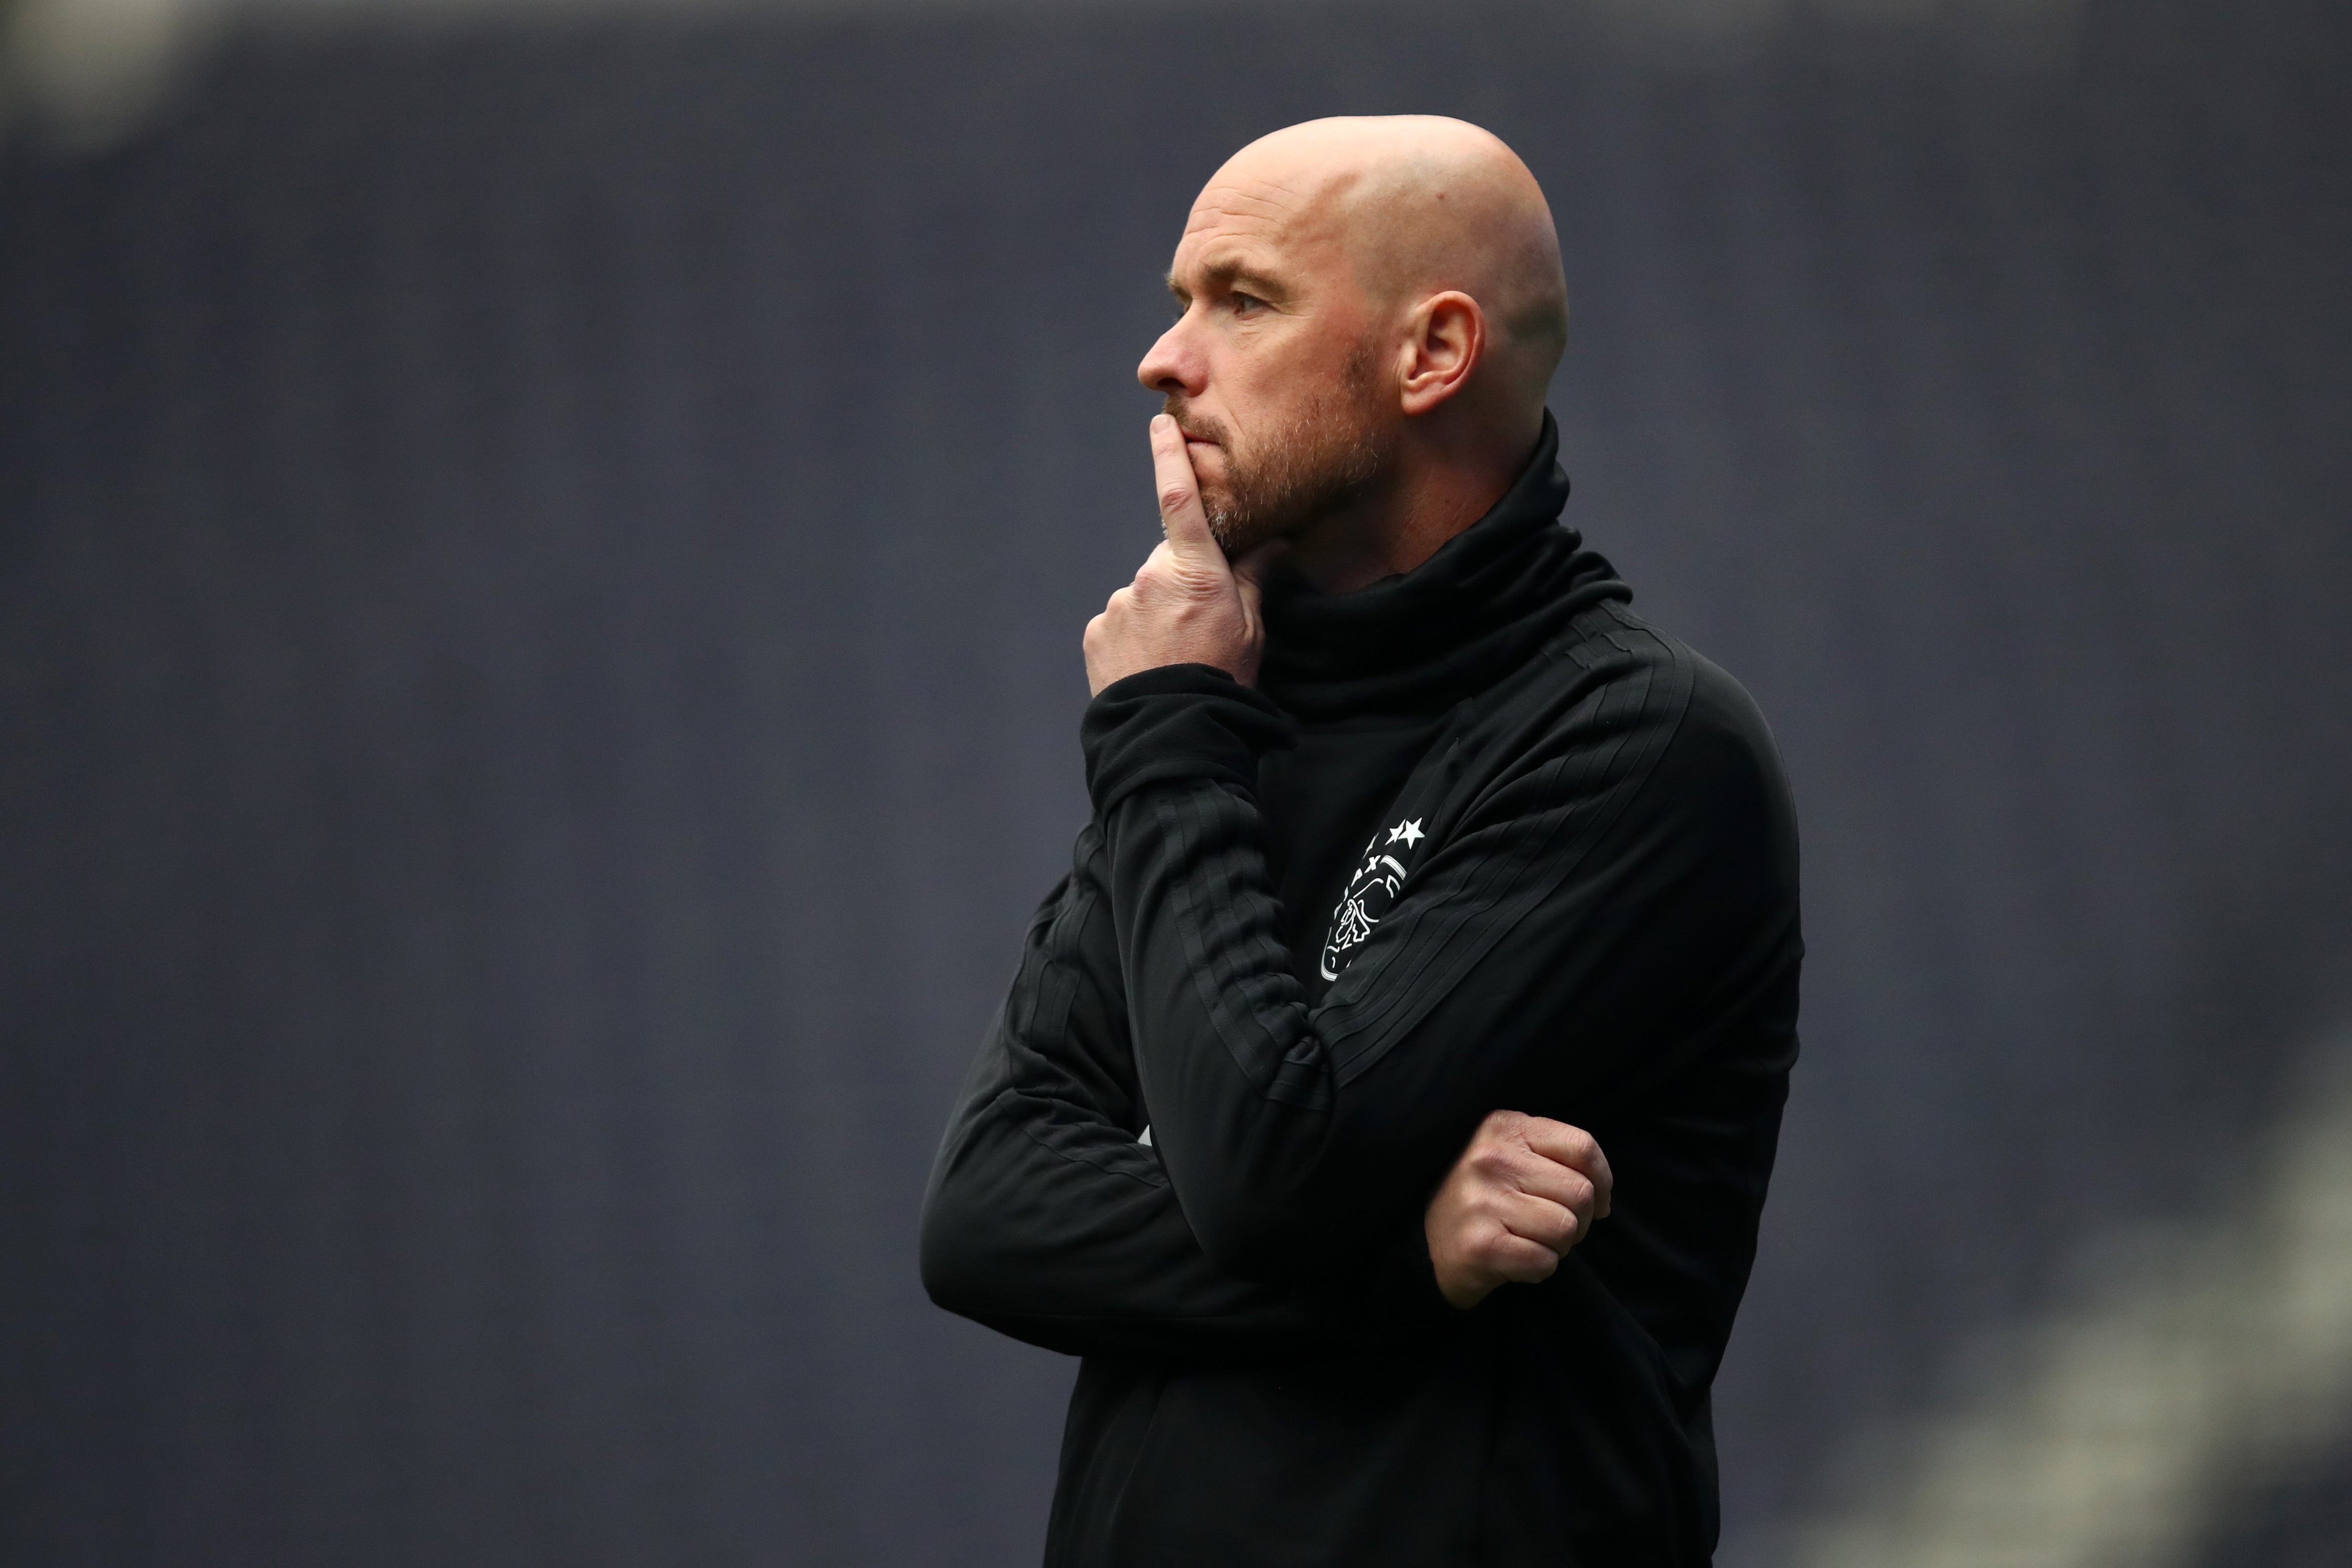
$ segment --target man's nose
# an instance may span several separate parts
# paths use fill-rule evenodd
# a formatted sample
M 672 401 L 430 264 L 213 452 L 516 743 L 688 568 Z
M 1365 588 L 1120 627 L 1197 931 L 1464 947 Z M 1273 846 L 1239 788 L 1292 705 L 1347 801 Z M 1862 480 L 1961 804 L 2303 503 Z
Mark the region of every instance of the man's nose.
M 1190 397 L 1198 396 L 1204 388 L 1203 362 L 1187 341 L 1181 319 L 1161 335 L 1138 366 L 1138 380 L 1146 390 L 1164 394 L 1178 393 Z

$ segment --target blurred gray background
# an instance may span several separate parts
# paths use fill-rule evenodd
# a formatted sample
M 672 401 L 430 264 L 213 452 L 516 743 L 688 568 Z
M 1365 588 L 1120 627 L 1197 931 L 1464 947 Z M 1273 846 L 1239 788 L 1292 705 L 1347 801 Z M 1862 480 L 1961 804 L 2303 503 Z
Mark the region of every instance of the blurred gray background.
M 1166 319 L 1160 277 L 1198 184 L 1248 138 L 1319 113 L 1436 110 L 1492 127 L 1543 180 L 1561 227 L 1577 321 L 1556 392 L 1576 522 L 1634 584 L 1637 608 L 1738 674 L 1772 718 L 1798 791 L 1807 856 L 1806 1035 L 1755 1281 L 1719 1388 L 1728 1564 L 2317 1566 L 2352 1560 L 2351 1095 L 2333 1069 L 2352 1022 L 2352 11 L 2326 0 L 1675 0 L 1661 3 L 687 5 L 19 0 L 0 29 L 0 1561 L 11 1565 L 1022 1564 L 1037 1557 L 1070 1364 L 935 1312 L 912 1266 L 917 1202 L 952 1089 L 1081 820 L 1078 629 L 1156 537 L 1135 361 Z

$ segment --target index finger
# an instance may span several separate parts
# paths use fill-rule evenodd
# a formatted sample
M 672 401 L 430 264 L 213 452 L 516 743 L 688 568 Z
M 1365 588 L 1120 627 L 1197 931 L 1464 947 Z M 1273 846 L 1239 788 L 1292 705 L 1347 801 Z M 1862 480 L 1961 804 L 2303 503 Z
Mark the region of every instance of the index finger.
M 1150 427 L 1160 516 L 1167 540 L 1178 557 L 1196 560 L 1211 558 L 1223 564 L 1223 553 L 1209 526 L 1195 474 L 1179 425 L 1166 413 L 1154 416 Z

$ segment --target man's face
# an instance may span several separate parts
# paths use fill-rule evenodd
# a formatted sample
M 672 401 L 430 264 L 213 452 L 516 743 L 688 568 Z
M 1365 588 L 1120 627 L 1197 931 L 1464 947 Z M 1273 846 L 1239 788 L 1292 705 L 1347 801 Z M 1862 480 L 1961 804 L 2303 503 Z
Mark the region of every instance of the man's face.
M 1389 466 L 1398 414 L 1381 401 L 1386 387 L 1371 314 L 1353 275 L 1331 204 L 1308 201 L 1274 178 L 1229 164 L 1197 201 L 1167 280 L 1181 314 L 1138 366 L 1140 383 L 1165 395 L 1167 411 L 1182 428 L 1211 527 L 1230 558 L 1301 531 L 1376 486 Z

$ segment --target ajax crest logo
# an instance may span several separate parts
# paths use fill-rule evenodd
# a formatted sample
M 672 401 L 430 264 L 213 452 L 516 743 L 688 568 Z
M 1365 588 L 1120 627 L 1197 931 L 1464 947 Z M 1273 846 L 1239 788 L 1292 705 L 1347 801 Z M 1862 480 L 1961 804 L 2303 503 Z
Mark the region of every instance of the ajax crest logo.
M 1409 856 L 1425 834 L 1418 818 L 1374 832 L 1336 908 L 1320 957 L 1319 972 L 1323 980 L 1335 980 L 1391 908 L 1406 876 L 1408 867 L 1397 857 Z

